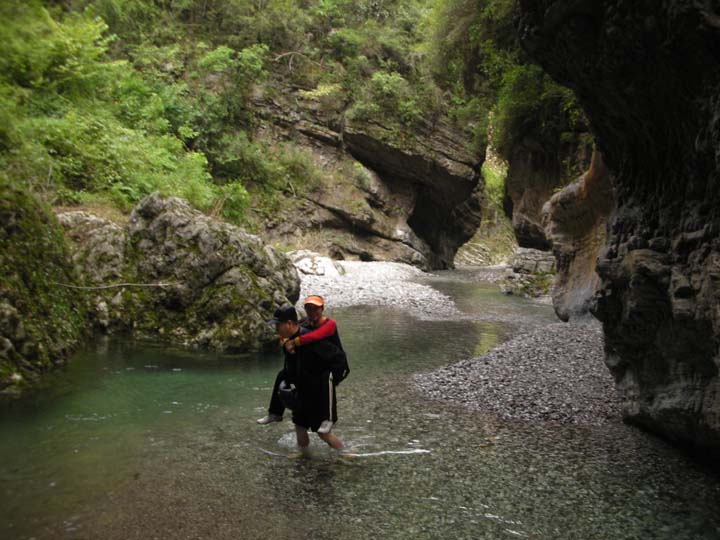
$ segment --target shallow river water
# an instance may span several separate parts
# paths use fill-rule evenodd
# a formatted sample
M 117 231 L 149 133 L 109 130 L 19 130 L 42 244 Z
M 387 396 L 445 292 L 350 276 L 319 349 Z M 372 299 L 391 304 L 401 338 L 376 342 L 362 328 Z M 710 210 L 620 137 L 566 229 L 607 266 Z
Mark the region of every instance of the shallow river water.
M 69 367 L 48 377 L 46 389 L 20 399 L 0 402 L 0 539 L 112 539 L 116 538 L 349 539 L 421 538 L 434 539 L 720 539 L 720 478 L 660 440 L 622 424 L 588 427 L 508 422 L 426 400 L 414 387 L 410 375 L 483 353 L 517 333 L 555 320 L 551 308 L 497 293 L 494 286 L 468 282 L 467 275 L 456 271 L 426 281 L 453 297 L 466 316 L 450 321 L 428 321 L 388 308 L 355 307 L 329 312 L 338 322 L 352 368 L 351 376 L 339 388 L 339 422 L 335 430 L 355 456 L 339 456 L 313 438 L 310 458 L 294 457 L 294 435 L 290 421 L 260 427 L 253 421 L 264 414 L 273 378 L 283 362 L 280 354 L 229 356 L 176 349 L 153 343 L 101 339 L 72 357 Z

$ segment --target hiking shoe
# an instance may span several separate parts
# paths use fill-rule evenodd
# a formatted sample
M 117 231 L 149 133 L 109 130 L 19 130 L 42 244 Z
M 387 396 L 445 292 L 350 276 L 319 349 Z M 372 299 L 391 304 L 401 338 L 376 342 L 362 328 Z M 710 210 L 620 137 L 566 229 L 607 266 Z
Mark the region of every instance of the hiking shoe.
M 278 415 L 270 413 L 262 418 L 261 418 L 256 421 L 258 424 L 263 425 L 269 424 L 274 422 L 278 422 L 282 420 L 282 415 Z
M 332 428 L 333 424 L 333 422 L 328 420 L 324 420 L 321 424 L 317 431 L 318 433 L 325 434 L 329 433 Z

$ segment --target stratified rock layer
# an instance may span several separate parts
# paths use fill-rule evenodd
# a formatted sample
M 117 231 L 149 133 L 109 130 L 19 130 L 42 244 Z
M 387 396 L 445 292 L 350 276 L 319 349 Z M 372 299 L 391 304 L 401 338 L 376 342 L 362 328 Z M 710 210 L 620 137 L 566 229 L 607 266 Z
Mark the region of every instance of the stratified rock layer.
M 716 451 L 720 448 L 720 390 L 718 345 L 720 338 L 720 38 L 718 2 L 605 0 L 601 2 L 583 1 L 520 0 L 519 33 L 524 48 L 561 82 L 573 87 L 590 121 L 595 140 L 616 183 L 617 209 L 609 228 L 607 246 L 596 264 L 601 283 L 594 312 L 603 323 L 607 361 L 621 393 L 625 418 L 681 441 Z
M 233 351 L 256 350 L 273 338 L 273 329 L 266 324 L 276 306 L 295 302 L 299 294 L 299 280 L 295 269 L 289 260 L 238 227 L 211 218 L 193 209 L 181 199 L 154 194 L 142 200 L 133 211 L 126 230 L 85 212 L 70 212 L 58 216 L 73 246 L 74 259 L 89 286 L 94 286 L 91 303 L 95 323 L 101 328 L 157 337 L 184 344 Z
M 362 260 L 387 260 L 411 264 L 424 269 L 452 268 L 456 251 L 474 235 L 480 222 L 483 185 L 479 171 L 484 158 L 469 151 L 466 139 L 445 122 L 426 123 L 401 131 L 398 126 L 346 119 L 342 112 L 324 109 L 295 90 L 288 90 L 283 97 L 258 97 L 255 105 L 267 122 L 258 131 L 258 136 L 275 141 L 290 140 L 310 150 L 320 168 L 333 174 L 333 185 L 313 189 L 298 208 L 269 222 L 265 236 L 277 241 L 290 234 L 312 236 L 332 229 L 331 239 L 315 242 L 309 237 L 304 244 L 339 258 L 358 258 Z M 331 245 L 311 245 L 315 243 L 327 243 Z

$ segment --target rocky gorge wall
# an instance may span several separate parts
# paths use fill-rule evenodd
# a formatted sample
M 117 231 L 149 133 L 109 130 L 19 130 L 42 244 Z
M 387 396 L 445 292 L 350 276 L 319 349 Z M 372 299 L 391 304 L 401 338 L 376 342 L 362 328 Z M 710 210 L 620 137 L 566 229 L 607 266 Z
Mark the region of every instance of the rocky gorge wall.
M 557 271 L 551 293 L 556 314 L 563 321 L 588 317 L 601 281 L 596 271 L 596 260 L 604 250 L 607 239 L 607 224 L 615 207 L 615 198 L 613 180 L 603 161 L 601 153 L 595 148 L 590 168 L 575 181 L 551 197 L 543 207 L 543 221 L 546 235 L 552 244 L 552 251 L 557 263 Z
M 305 97 L 297 90 L 289 89 L 280 95 L 257 95 L 254 106 L 264 120 L 258 131 L 260 137 L 274 141 L 291 140 L 310 151 L 318 167 L 333 174 L 333 184 L 312 189 L 298 206 L 277 216 L 266 224 L 263 236 L 274 241 L 281 241 L 289 235 L 326 234 L 317 246 L 306 240 L 304 246 L 322 251 L 336 258 L 358 258 L 362 260 L 384 260 L 408 263 L 424 269 L 452 268 L 457 250 L 473 236 L 480 222 L 483 184 L 479 170 L 485 156 L 474 155 L 469 149 L 466 139 L 446 122 L 424 123 L 401 133 L 396 125 L 347 119 L 343 110 Z
M 235 352 L 260 349 L 274 341 L 274 331 L 266 322 L 278 305 L 296 303 L 301 284 L 291 261 L 240 228 L 211 218 L 193 209 L 181 199 L 153 194 L 139 202 L 125 227 L 83 211 L 64 212 L 56 216 L 21 189 L 0 182 L 0 392 L 14 392 L 53 367 L 64 364 L 72 350 L 94 331 L 160 339 L 181 345 Z
M 505 181 L 504 210 L 512 225 L 513 231 L 520 247 L 549 251 L 552 247 L 552 241 L 547 236 L 543 219 L 543 206 L 557 191 L 565 186 L 573 175 L 573 171 L 583 171 L 590 165 L 591 150 L 585 141 L 587 134 L 573 134 L 573 140 L 559 144 L 557 154 L 551 155 L 539 142 L 527 137 L 520 141 L 510 150 L 507 173 Z
M 622 0 L 586 1 L 520 0 L 517 24 L 522 45 L 555 79 L 573 88 L 590 121 L 592 133 L 615 184 L 617 207 L 607 230 L 609 236 L 596 264 L 600 283 L 592 311 L 603 323 L 607 362 L 622 397 L 625 418 L 671 438 L 716 453 L 720 450 L 720 389 L 718 345 L 720 341 L 720 68 L 720 4 L 716 1 L 629 2 Z

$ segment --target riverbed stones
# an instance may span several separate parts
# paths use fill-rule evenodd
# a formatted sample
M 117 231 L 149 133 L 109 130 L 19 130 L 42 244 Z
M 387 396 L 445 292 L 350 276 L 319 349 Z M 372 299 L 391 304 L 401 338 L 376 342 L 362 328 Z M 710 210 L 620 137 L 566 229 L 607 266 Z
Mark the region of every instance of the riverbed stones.
M 462 316 L 451 298 L 426 284 L 414 281 L 428 275 L 415 267 L 401 263 L 370 261 L 336 261 L 333 263 L 343 269 L 338 275 L 327 274 L 303 274 L 300 301 L 297 308 L 302 308 L 301 302 L 307 295 L 316 294 L 324 297 L 327 309 L 360 305 L 394 307 L 418 318 L 430 319 Z
M 555 323 L 529 331 L 499 346 L 484 356 L 459 362 L 434 372 L 414 376 L 415 383 L 432 398 L 457 404 L 470 409 L 491 412 L 505 419 L 565 423 L 585 425 L 599 425 L 620 420 L 620 404 L 611 375 L 604 364 L 602 328 L 596 320 L 583 323 Z

